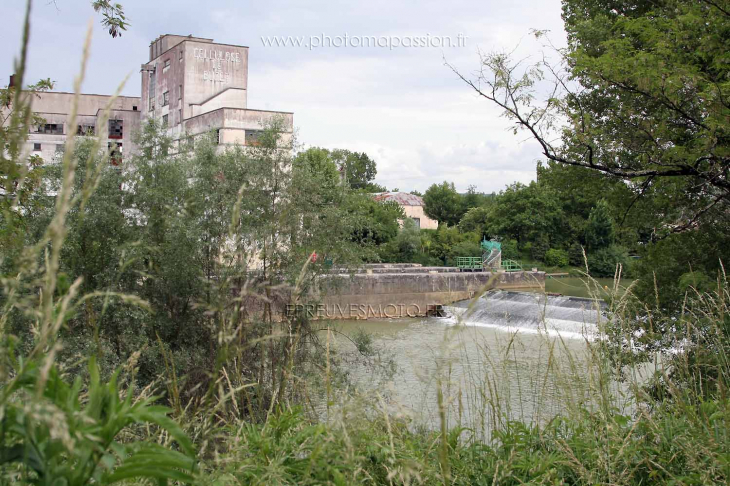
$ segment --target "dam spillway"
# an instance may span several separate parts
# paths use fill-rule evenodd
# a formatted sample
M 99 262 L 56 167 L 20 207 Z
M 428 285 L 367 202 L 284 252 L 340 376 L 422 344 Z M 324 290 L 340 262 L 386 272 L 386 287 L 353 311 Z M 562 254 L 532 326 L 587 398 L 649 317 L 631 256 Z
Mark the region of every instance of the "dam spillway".
M 445 307 L 453 324 L 461 324 L 486 327 L 492 327 L 514 332 L 557 334 L 566 337 L 577 337 L 592 338 L 598 333 L 598 326 L 607 305 L 601 301 L 586 298 L 548 295 L 541 293 L 533 293 L 498 290 L 487 293 L 475 300 L 464 300 Z

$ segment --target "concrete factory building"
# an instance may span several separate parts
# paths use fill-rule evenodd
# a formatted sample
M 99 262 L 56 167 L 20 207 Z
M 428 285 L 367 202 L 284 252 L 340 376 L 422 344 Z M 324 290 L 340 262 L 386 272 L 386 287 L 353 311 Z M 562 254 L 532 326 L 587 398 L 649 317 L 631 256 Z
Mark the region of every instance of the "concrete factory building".
M 423 199 L 419 196 L 403 192 L 385 192 L 373 194 L 373 198 L 377 201 L 393 201 L 403 208 L 406 217 L 411 218 L 419 229 L 438 229 L 438 221 L 430 218 L 424 213 L 424 204 Z
M 28 140 L 30 152 L 42 156 L 45 161 L 52 161 L 56 153 L 62 150 L 67 136 L 95 134 L 107 139 L 108 146 L 115 150 L 114 161 L 135 150 L 133 136 L 148 118 L 155 118 L 166 127 L 169 135 L 176 141 L 215 131 L 220 145 L 255 145 L 264 126 L 278 116 L 283 122 L 286 132 L 291 133 L 293 129 L 293 113 L 249 109 L 247 105 L 248 59 L 248 47 L 214 43 L 212 39 L 173 35 L 163 35 L 150 44 L 149 61 L 141 65 L 141 97 L 118 97 L 113 103 L 108 123 L 99 127 L 102 113 L 112 97 L 108 95 L 81 94 L 76 126 L 70 126 L 69 117 L 74 95 L 70 93 L 43 92 L 33 99 L 33 111 L 44 118 L 45 122 L 32 131 Z

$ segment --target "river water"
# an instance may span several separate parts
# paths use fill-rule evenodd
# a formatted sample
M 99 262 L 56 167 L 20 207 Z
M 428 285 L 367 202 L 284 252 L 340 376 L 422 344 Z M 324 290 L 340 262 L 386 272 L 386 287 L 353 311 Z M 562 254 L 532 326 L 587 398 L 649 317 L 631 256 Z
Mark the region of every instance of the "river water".
M 431 428 L 438 428 L 442 409 L 449 427 L 464 426 L 485 437 L 506 419 L 543 423 L 557 415 L 575 409 L 596 406 L 601 384 L 606 382 L 597 370 L 595 346 L 601 311 L 593 300 L 568 297 L 553 297 L 537 294 L 499 291 L 491 293 L 473 302 L 462 302 L 446 308 L 449 317 L 355 321 L 342 321 L 330 324 L 337 332 L 330 334 L 336 348 L 344 355 L 359 355 L 352 340 L 359 342 L 370 339 L 374 356 L 368 359 L 355 359 L 347 365 L 356 389 L 365 395 L 369 394 L 388 407 L 388 412 L 408 417 L 414 424 Z M 613 406 L 626 410 L 631 404 L 618 393 Z M 612 385 L 612 390 L 620 392 L 620 387 Z M 443 394 L 439 407 L 439 388 Z M 395 373 L 383 372 L 394 367 Z

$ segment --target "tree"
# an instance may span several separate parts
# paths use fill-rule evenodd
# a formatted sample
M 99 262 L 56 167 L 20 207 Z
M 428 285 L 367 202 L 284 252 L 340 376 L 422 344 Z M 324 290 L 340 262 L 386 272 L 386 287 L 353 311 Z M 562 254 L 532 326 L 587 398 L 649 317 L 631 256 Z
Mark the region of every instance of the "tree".
M 367 189 L 372 180 L 374 180 L 377 173 L 376 163 L 364 152 L 352 152 L 348 150 L 340 149 L 336 149 L 332 151 L 332 157 L 341 169 L 345 171 L 348 183 L 352 189 Z M 373 192 L 384 192 L 382 191 L 370 191 Z
M 476 186 L 470 185 L 468 188 L 466 193 L 462 195 L 463 212 L 466 212 L 473 208 L 475 208 L 488 205 L 494 196 L 486 194 L 477 192 Z
M 454 184 L 444 181 L 442 184 L 432 184 L 424 194 L 423 198 L 425 207 L 424 208 L 425 213 L 430 217 L 449 226 L 453 226 L 458 224 L 465 211 L 464 210 L 460 194 L 456 190 Z
M 459 223 L 459 229 L 463 232 L 476 232 L 484 235 L 488 234 L 488 222 L 493 208 L 485 207 L 473 207 L 464 214 Z
M 608 247 L 614 243 L 615 235 L 614 222 L 610 215 L 610 210 L 608 204 L 605 200 L 600 200 L 597 204 L 591 211 L 588 220 L 585 239 L 587 246 L 590 250 L 596 250 Z
M 403 221 L 403 226 L 398 234 L 396 240 L 399 256 L 401 262 L 408 262 L 412 260 L 419 250 L 421 245 L 421 241 L 419 231 L 412 219 L 406 217 Z
M 563 12 L 569 43 L 567 50 L 558 52 L 562 62 L 556 66 L 542 60 L 526 67 L 502 53 L 484 55 L 481 59 L 481 71 L 475 81 L 456 73 L 481 96 L 502 108 L 516 130 L 525 130 L 540 144 L 543 154 L 548 160 L 598 171 L 629 182 L 637 198 L 651 188 L 672 194 L 672 205 L 664 206 L 665 232 L 679 232 L 696 227 L 699 221 L 726 217 L 730 186 L 728 178 L 730 163 L 728 118 L 730 114 L 730 66 L 725 60 L 730 16 L 721 3 L 707 0 L 670 0 L 662 2 L 643 0 L 564 0 Z M 542 105 L 536 101 L 540 96 L 547 71 L 551 87 Z M 563 119 L 568 121 L 567 127 L 560 124 Z
M 538 251 L 535 255 L 540 260 L 548 248 L 560 246 L 565 242 L 567 225 L 565 215 L 555 192 L 534 182 L 527 185 L 516 183 L 509 186 L 496 197 L 494 205 L 487 222 L 487 227 L 489 235 L 510 239 L 514 238 L 522 245 L 531 242 L 540 242 Z
M 122 36 L 122 31 L 126 31 L 130 25 L 124 13 L 122 4 L 117 3 L 113 3 L 108 0 L 92 0 L 92 6 L 96 12 L 101 12 L 103 18 L 102 23 L 108 30 L 110 35 L 114 38 Z
M 399 220 L 406 219 L 403 210 L 395 201 L 375 201 L 370 195 L 359 192 L 352 192 L 347 197 L 344 203 L 344 209 L 352 219 L 351 232 L 351 240 L 361 246 L 364 251 L 369 247 L 387 244 L 396 237 L 399 231 Z

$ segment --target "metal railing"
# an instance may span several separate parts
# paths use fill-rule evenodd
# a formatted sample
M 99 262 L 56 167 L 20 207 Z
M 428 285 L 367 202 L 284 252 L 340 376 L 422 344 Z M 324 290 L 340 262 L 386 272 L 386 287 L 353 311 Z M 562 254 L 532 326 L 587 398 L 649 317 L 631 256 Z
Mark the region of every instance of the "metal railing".
M 457 267 L 461 270 L 472 270 L 481 271 L 483 268 L 482 261 L 482 257 L 457 257 L 456 260 Z

